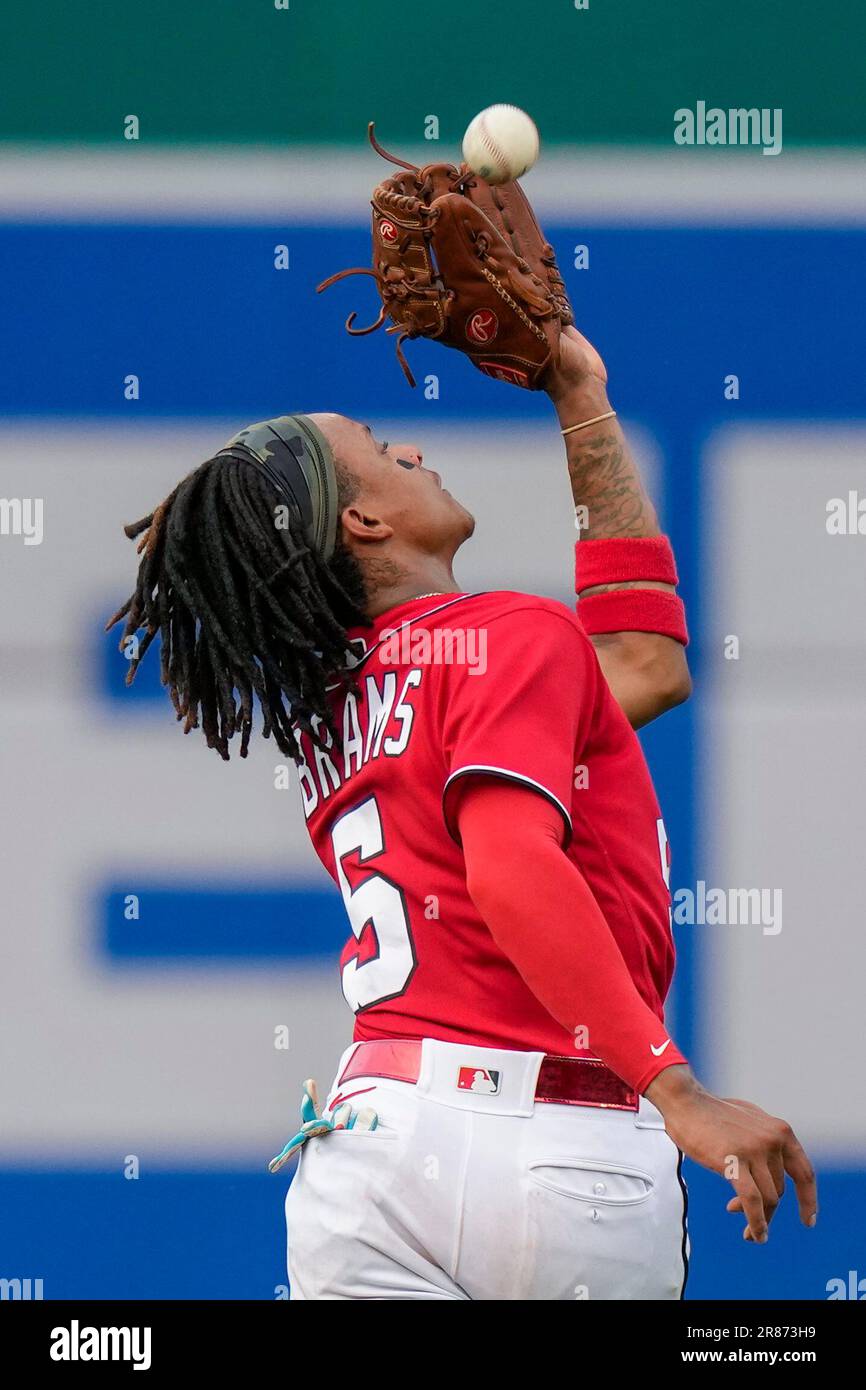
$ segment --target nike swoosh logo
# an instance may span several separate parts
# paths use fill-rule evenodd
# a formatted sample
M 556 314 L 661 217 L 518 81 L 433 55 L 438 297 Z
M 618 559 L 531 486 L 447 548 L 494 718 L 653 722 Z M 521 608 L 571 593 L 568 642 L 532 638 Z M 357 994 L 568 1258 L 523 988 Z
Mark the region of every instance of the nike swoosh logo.
M 654 1056 L 658 1057 L 662 1055 L 670 1044 L 672 1039 L 668 1039 L 658 1048 L 651 1044 L 649 1045 Z

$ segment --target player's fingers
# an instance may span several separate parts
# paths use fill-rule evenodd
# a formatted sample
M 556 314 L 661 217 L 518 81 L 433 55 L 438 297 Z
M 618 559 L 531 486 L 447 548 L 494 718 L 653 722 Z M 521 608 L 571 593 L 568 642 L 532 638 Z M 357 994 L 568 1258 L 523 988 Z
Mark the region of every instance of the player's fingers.
M 743 1201 L 738 1197 L 734 1197 L 726 1204 L 726 1209 L 729 1213 L 736 1214 L 741 1214 L 744 1210 Z M 743 1233 L 745 1241 L 753 1242 L 753 1238 L 750 1229 L 747 1225 Z
M 805 1151 L 790 1126 L 780 1121 L 775 1121 L 781 1132 L 778 1148 L 767 1158 L 779 1197 L 783 1193 L 785 1172 L 791 1177 L 795 1185 L 800 1217 L 804 1225 L 814 1227 L 817 1221 L 818 1208 L 816 1175 Z M 727 1102 L 762 1117 L 772 1119 L 762 1110 L 751 1102 L 738 1098 L 726 1098 Z
M 812 1227 L 816 1224 L 818 1207 L 816 1174 L 807 1155 L 792 1130 L 788 1129 L 782 1149 L 782 1157 L 784 1168 L 794 1183 L 799 1208 L 800 1218 L 804 1225 Z
M 773 1152 L 768 1156 L 767 1163 L 773 1182 L 777 1196 L 779 1200 L 783 1197 L 786 1183 L 784 1167 L 784 1163 L 780 1153 Z
M 767 1239 L 767 1223 L 761 1191 L 750 1171 L 744 1164 L 741 1176 L 731 1182 L 742 1203 L 744 1214 L 748 1223 L 744 1237 L 753 1239 L 758 1243 L 764 1243 Z
M 755 1161 L 751 1165 L 751 1170 L 754 1181 L 760 1190 L 766 1223 L 769 1224 L 779 1204 L 780 1194 L 768 1164 Z
M 768 1237 L 768 1228 L 779 1203 L 772 1178 L 768 1170 L 752 1164 L 752 1172 L 754 1181 L 760 1195 L 763 1218 L 759 1225 L 754 1225 L 751 1219 L 749 1206 L 743 1199 L 736 1197 L 728 1203 L 727 1210 L 735 1214 L 741 1212 L 745 1214 L 748 1223 L 744 1233 L 744 1239 L 750 1242 L 761 1243 Z M 763 1230 L 763 1239 L 760 1238 Z

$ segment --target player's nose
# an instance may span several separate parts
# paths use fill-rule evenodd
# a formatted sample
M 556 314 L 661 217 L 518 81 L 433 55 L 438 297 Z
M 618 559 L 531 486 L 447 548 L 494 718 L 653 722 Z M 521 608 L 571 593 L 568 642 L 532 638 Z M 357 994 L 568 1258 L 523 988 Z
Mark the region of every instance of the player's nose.
M 395 457 L 412 462 L 415 466 L 420 467 L 423 462 L 423 457 L 421 449 L 417 445 L 409 443 L 398 443 L 391 446 L 391 451 Z

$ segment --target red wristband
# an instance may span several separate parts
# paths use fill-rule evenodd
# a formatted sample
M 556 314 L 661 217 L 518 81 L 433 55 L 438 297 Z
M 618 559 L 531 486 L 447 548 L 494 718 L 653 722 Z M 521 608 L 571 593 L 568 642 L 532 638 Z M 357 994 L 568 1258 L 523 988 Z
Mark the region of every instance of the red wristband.
M 596 585 L 628 581 L 662 582 L 677 585 L 678 577 L 672 548 L 667 536 L 631 538 L 606 538 L 578 541 L 575 548 L 575 588 L 577 593 Z
M 688 642 L 684 603 L 677 595 L 659 590 L 635 588 L 615 590 L 587 596 L 578 600 L 578 616 L 588 636 L 615 632 L 638 631 L 657 633 L 677 640 L 685 646 Z

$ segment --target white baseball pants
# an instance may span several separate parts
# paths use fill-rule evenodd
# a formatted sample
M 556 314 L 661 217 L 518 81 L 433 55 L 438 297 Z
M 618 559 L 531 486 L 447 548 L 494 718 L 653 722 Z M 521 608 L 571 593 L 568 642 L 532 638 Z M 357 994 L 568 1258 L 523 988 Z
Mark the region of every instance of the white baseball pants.
M 542 1054 L 489 1049 L 425 1040 L 418 1084 L 360 1076 L 343 1085 L 339 1097 L 378 1110 L 379 1127 L 371 1132 L 337 1131 L 306 1143 L 286 1200 L 289 1275 L 292 1300 L 416 1299 L 533 1300 L 673 1300 L 682 1297 L 687 1267 L 686 1203 L 678 1150 L 665 1132 L 659 1111 L 642 1098 L 638 1112 L 534 1101 L 535 1085 Z M 466 1066 L 500 1073 L 498 1095 L 456 1089 L 455 1077 Z M 347 1050 L 336 1073 L 338 1078 L 353 1049 Z

